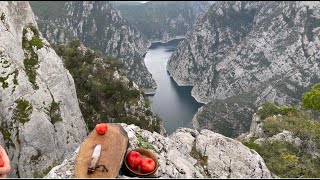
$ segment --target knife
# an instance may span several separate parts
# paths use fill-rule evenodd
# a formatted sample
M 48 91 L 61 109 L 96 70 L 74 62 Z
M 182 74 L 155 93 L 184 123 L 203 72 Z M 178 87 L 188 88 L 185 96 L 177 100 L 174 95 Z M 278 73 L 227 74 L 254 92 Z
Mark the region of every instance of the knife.
M 108 170 L 105 165 L 98 165 L 99 157 L 100 159 L 101 148 L 101 144 L 99 144 L 95 146 L 92 156 L 91 160 L 90 165 L 88 168 L 87 174 L 91 174 L 95 172 L 96 169 L 101 167 L 104 168 L 100 171 L 108 171 Z

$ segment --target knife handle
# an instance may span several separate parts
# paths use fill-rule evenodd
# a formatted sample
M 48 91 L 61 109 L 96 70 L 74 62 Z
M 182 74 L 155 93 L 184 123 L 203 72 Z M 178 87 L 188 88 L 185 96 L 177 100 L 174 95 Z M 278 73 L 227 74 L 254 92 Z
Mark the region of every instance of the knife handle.
M 98 163 L 98 158 L 92 158 L 90 165 L 88 168 L 88 174 L 93 173 L 95 170 Z

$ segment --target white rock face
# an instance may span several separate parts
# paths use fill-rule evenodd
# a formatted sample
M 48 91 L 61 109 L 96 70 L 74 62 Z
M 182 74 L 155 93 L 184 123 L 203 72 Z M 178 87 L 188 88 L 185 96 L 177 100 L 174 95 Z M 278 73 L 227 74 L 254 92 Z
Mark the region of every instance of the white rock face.
M 11 163 L 12 171 L 8 177 L 22 177 L 26 178 L 41 177 L 47 173 L 49 169 L 58 164 L 68 155 L 76 149 L 86 135 L 86 127 L 79 108 L 73 79 L 69 73 L 63 66 L 62 61 L 41 34 L 37 35 L 37 24 L 28 2 L 6 2 L 2 1 L 0 4 L 0 14 L 1 16 L 0 27 L 0 117 L 1 125 L 0 132 L 0 144 L 7 150 Z M 34 46 L 28 48 L 25 44 L 33 44 Z M 37 44 L 42 44 L 42 47 L 37 47 Z M 32 78 L 33 74 L 35 78 L 33 82 Z
M 184 128 L 179 129 L 167 138 L 155 132 L 152 133 L 141 129 L 134 125 L 121 124 L 128 134 L 130 147 L 129 145 L 128 151 L 139 146 L 139 141 L 143 141 L 151 145 L 158 158 L 159 164 L 160 165 L 155 175 L 157 178 L 202 178 L 206 177 L 217 178 L 273 178 L 270 172 L 267 168 L 262 158 L 254 151 L 246 147 L 239 142 L 208 130 L 203 130 L 199 132 L 195 130 Z M 74 165 L 77 154 L 76 150 L 74 154 L 71 158 L 65 159 L 62 164 L 53 168 L 45 178 L 74 178 Z M 205 164 L 201 165 L 196 162 L 199 160 L 194 158 L 194 154 L 202 156 L 207 156 L 207 160 Z M 119 178 L 128 178 L 128 176 L 122 171 L 120 171 Z
M 297 1 L 285 2 L 224 2 L 214 3 L 205 14 L 199 18 L 191 31 L 187 33 L 186 38 L 177 48 L 168 62 L 167 68 L 170 74 L 179 85 L 193 85 L 192 94 L 197 101 L 208 104 L 203 107 L 203 112 L 213 109 L 217 99 L 224 101 L 229 98 L 234 100 L 233 104 L 237 103 L 242 107 L 238 100 L 244 93 L 250 101 L 252 112 L 263 102 L 270 101 L 280 105 L 286 104 L 295 105 L 299 103 L 303 92 L 307 91 L 316 83 L 320 81 L 319 47 L 320 25 L 320 2 L 301 2 Z M 216 121 L 213 114 L 204 116 L 198 115 L 199 124 L 206 124 L 202 121 Z M 244 121 L 250 124 L 249 119 L 241 119 L 228 119 L 235 124 L 240 124 Z M 241 134 L 249 129 L 242 130 L 240 127 L 236 127 L 231 131 L 236 134 Z M 222 134 L 223 130 L 215 126 L 205 127 L 200 128 L 208 128 Z M 221 116 L 229 116 L 229 113 Z
M 264 137 L 265 137 L 265 135 L 261 126 L 262 126 L 262 122 L 261 124 L 262 120 L 261 121 L 260 116 L 255 113 L 253 116 L 252 121 L 250 128 L 250 131 L 248 132 L 252 133 L 253 136 Z
M 275 135 L 270 138 L 271 141 L 286 141 L 296 146 L 297 147 L 301 146 L 302 145 L 302 141 L 299 137 L 295 137 L 290 131 L 283 130 L 282 132 Z

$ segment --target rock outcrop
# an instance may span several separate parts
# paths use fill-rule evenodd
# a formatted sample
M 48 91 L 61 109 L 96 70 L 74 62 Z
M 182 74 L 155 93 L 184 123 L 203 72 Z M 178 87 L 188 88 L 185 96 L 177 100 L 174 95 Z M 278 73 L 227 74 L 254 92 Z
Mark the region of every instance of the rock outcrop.
M 194 23 L 198 16 L 206 10 L 209 5 L 209 1 L 150 1 L 145 3 L 135 4 L 127 4 L 120 2 L 115 1 L 111 3 L 122 13 L 124 17 L 144 35 L 151 41 L 160 41 L 164 43 L 169 41 L 173 39 L 184 37 L 187 31 L 191 29 Z
M 308 149 L 303 153 L 309 154 L 314 158 L 320 158 L 320 149 L 317 144 L 315 139 L 311 138 L 306 140 L 298 137 L 304 135 L 301 133 L 299 134 L 291 131 L 289 128 L 285 129 L 280 129 L 279 132 L 271 136 L 268 136 L 265 132 L 265 128 L 263 128 L 264 122 L 259 115 L 255 113 L 253 117 L 252 123 L 250 127 L 250 131 L 239 136 L 239 140 L 242 142 L 250 141 L 248 140 L 255 138 L 254 143 L 261 145 L 266 142 L 285 141 L 291 144 L 295 147 L 302 147 Z M 283 116 L 279 114 L 280 115 L 273 115 L 273 119 L 274 118 L 281 121 L 282 118 L 284 118 Z M 301 129 L 301 131 L 308 131 L 307 126 L 304 127 L 307 129 Z M 303 119 L 302 123 L 307 120 L 308 119 Z M 314 124 L 318 124 L 318 122 L 314 120 L 316 123 Z
M 0 8 L 0 99 L 0 143 L 8 153 L 11 162 L 12 170 L 8 177 L 19 177 L 30 178 L 41 177 L 46 174 L 54 166 L 61 163 L 64 158 L 75 150 L 83 140 L 87 133 L 86 127 L 79 108 L 75 87 L 73 79 L 69 73 L 64 67 L 62 61 L 49 44 L 38 31 L 37 24 L 34 15 L 28 2 L 14 2 L 0 1 Z
M 136 83 L 140 87 L 146 90 L 146 93 L 153 93 L 156 86 L 155 82 L 152 78 L 145 65 L 143 58 L 150 44 L 134 27 L 127 23 L 118 10 L 114 9 L 110 3 L 106 1 L 90 1 L 74 2 L 70 1 L 66 2 L 42 2 L 30 2 L 36 15 L 40 30 L 49 41 L 52 44 L 64 44 L 71 41 L 72 39 L 77 38 L 86 46 L 96 51 L 97 50 L 109 56 L 123 60 L 125 64 L 126 73 L 127 77 Z
M 278 107 L 271 103 L 267 103 L 262 105 L 253 117 L 249 132 L 241 135 L 236 139 L 242 142 L 247 146 L 257 151 L 261 155 L 270 171 L 281 178 L 318 178 L 320 170 L 319 168 L 320 154 L 320 143 L 319 141 L 320 123 L 317 119 L 313 119 L 313 114 L 309 111 L 305 111 L 294 107 L 282 106 Z
M 209 10 L 199 18 L 191 31 L 187 33 L 186 38 L 177 48 L 169 60 L 167 67 L 170 74 L 179 85 L 193 85 L 192 94 L 197 101 L 206 103 L 201 110 L 207 114 L 198 114 L 194 121 L 198 121 L 199 129 L 208 128 L 220 133 L 225 133 L 223 128 L 219 128 L 220 124 L 215 117 L 217 114 L 230 122 L 234 127 L 227 133 L 236 136 L 249 130 L 251 115 L 262 102 L 271 101 L 279 105 L 286 104 L 297 105 L 300 101 L 302 93 L 310 89 L 312 85 L 320 81 L 320 65 L 319 61 L 320 51 L 319 31 L 320 23 L 319 2 L 280 2 L 272 1 L 246 2 L 218 2 L 210 6 Z M 223 103 L 227 110 L 223 111 L 217 111 L 216 104 Z M 239 118 L 232 114 L 244 107 L 245 110 Z M 251 112 L 246 118 L 242 118 L 247 112 Z
M 159 178 L 215 178 L 271 178 L 273 177 L 266 167 L 262 158 L 253 150 L 251 150 L 243 145 L 239 142 L 208 130 L 203 130 L 200 132 L 186 128 L 181 128 L 171 135 L 167 137 L 162 136 L 154 131 L 153 133 L 141 129 L 134 125 L 121 124 L 128 134 L 130 146 L 129 146 L 128 150 L 138 147 L 146 147 L 151 149 L 158 156 L 159 166 L 155 176 Z M 71 158 L 65 159 L 62 164 L 53 168 L 45 178 L 74 178 L 74 165 L 78 150 L 77 149 Z M 124 171 L 120 171 L 118 178 L 128 178 Z

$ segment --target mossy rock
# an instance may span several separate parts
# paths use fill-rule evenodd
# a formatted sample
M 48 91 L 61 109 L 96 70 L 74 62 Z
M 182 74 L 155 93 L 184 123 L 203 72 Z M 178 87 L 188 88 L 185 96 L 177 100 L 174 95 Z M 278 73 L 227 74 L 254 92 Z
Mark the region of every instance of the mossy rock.
M 39 63 L 38 56 L 35 52 L 34 53 L 33 47 L 37 47 L 35 48 L 39 49 L 43 47 L 44 47 L 42 40 L 39 36 L 39 32 L 36 27 L 32 26 L 33 25 L 28 25 L 27 28 L 23 28 L 23 30 L 22 35 L 23 33 L 22 40 L 22 49 L 23 47 L 25 53 L 25 57 L 26 57 L 23 62 L 24 63 L 25 71 L 28 76 L 29 80 L 32 84 L 34 88 L 35 89 L 39 89 L 39 88 L 36 82 L 36 77 L 37 73 L 36 71 L 38 68 Z M 26 38 L 26 35 L 28 31 L 29 28 L 32 31 L 34 35 L 30 41 Z
M 18 100 L 15 101 L 15 102 L 17 105 L 13 112 L 13 116 L 12 118 L 15 122 L 19 122 L 23 124 L 31 120 L 30 119 L 29 115 L 30 116 L 33 110 L 33 109 L 32 105 L 26 100 L 20 99 Z

